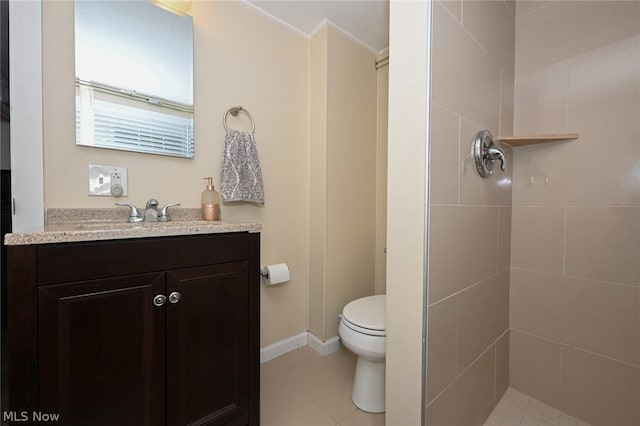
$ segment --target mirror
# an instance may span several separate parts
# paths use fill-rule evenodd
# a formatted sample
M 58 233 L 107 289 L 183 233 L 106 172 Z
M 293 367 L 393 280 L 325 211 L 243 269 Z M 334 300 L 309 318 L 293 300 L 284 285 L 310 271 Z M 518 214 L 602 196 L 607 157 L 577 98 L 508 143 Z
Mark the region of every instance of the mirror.
M 76 143 L 80 145 L 190 158 L 194 157 L 193 138 L 193 25 L 191 16 L 178 16 L 145 0 L 109 1 L 75 0 Z

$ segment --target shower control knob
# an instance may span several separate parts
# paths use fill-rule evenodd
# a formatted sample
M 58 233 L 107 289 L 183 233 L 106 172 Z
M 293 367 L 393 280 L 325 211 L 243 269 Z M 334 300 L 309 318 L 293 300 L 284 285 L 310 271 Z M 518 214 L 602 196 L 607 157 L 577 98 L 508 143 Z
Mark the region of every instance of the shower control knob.
M 500 167 L 503 172 L 505 172 L 507 167 L 507 161 L 503 150 L 494 144 L 493 135 L 487 130 L 483 130 L 478 132 L 472 143 L 472 154 L 475 161 L 476 169 L 480 177 L 485 178 L 489 177 L 493 172 L 493 167 L 496 160 L 500 160 Z

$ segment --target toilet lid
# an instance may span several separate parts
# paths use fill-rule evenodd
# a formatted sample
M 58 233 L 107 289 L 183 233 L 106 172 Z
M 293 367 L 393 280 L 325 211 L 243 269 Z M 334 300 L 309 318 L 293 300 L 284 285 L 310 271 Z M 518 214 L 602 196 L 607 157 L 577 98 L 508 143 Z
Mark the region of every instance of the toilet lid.
M 350 323 L 359 327 L 370 330 L 381 331 L 386 331 L 386 295 L 377 295 L 375 296 L 370 296 L 358 299 L 351 302 L 346 305 L 343 310 L 343 318 Z

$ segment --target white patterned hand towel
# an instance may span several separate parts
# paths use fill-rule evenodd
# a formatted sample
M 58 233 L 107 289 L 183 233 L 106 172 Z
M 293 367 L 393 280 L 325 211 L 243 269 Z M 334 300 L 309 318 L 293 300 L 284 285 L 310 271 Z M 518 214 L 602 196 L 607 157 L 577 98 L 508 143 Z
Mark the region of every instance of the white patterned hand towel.
M 231 129 L 226 131 L 223 163 L 221 173 L 221 192 L 223 201 L 243 201 L 264 204 L 264 195 L 262 175 L 256 144 L 252 132 L 248 131 L 240 131 Z

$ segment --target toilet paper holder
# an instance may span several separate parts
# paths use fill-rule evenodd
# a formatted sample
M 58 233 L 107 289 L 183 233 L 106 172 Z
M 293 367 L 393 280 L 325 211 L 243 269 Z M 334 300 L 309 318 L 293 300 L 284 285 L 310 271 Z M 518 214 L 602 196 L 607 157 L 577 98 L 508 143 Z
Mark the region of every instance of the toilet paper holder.
M 290 273 L 287 264 L 283 263 L 278 264 L 267 265 L 262 268 L 260 274 L 265 280 L 265 284 L 269 286 L 270 285 L 278 284 L 286 282 L 290 280 Z

